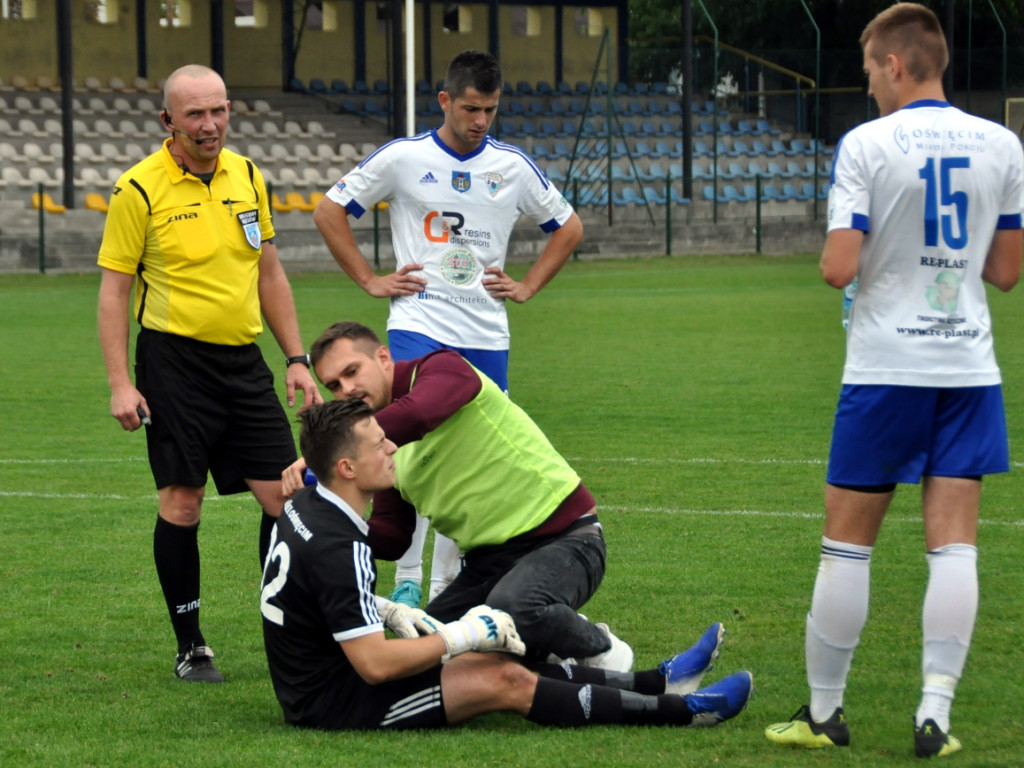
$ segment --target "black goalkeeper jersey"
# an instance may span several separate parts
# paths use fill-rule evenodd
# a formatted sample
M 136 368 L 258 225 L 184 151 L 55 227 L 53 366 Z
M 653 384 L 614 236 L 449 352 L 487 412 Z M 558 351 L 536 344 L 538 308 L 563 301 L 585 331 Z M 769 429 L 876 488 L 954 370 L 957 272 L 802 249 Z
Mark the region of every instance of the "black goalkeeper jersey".
M 265 649 L 275 692 L 289 724 L 328 729 L 346 728 L 359 721 L 360 700 L 370 687 L 355 671 L 338 642 L 385 630 L 375 602 L 376 571 L 368 541 L 366 524 L 342 499 L 320 485 L 304 488 L 289 499 L 275 527 L 262 581 L 261 604 Z

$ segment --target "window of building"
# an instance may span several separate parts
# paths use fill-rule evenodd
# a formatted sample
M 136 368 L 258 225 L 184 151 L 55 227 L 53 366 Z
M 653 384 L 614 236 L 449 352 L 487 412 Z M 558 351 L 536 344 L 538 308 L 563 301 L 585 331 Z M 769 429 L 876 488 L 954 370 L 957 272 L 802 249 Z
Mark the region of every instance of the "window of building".
M 540 36 L 541 32 L 541 16 L 538 9 L 525 6 L 515 6 L 510 9 L 511 15 L 511 29 L 513 36 L 534 37 Z
M 86 3 L 85 11 L 87 20 L 92 23 L 103 24 L 113 24 L 117 22 L 118 16 L 118 7 L 117 0 L 92 0 Z
M 604 31 L 604 25 L 601 13 L 599 10 L 591 8 L 584 8 L 577 11 L 575 17 L 575 30 L 578 35 L 590 37 L 598 37 L 602 35 Z
M 191 26 L 191 0 L 161 0 L 160 7 L 160 14 L 159 23 L 161 27 L 172 28 L 188 27 Z
M 268 21 L 268 12 L 266 0 L 236 0 L 234 22 L 236 27 L 257 28 L 266 28 Z
M 34 19 L 36 16 L 36 0 L 0 0 L 0 18 L 5 19 Z
M 467 33 L 472 32 L 472 12 L 469 6 L 456 4 L 449 4 L 444 7 L 443 18 L 443 31 L 446 33 Z

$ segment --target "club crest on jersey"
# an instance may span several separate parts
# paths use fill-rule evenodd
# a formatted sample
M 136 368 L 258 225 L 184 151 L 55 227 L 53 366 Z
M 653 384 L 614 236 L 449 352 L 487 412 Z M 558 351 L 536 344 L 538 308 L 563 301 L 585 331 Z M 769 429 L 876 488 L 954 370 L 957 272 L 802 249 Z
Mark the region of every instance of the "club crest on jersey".
M 461 193 L 469 191 L 471 184 L 471 175 L 469 172 L 457 171 L 452 171 L 452 178 L 451 180 L 452 188 Z
M 492 198 L 496 196 L 496 195 L 503 185 L 503 176 L 499 173 L 493 172 L 489 172 L 484 175 L 485 181 L 488 191 Z
M 255 210 L 240 212 L 237 217 L 242 227 L 245 238 L 251 247 L 258 250 L 261 244 L 261 231 L 259 219 L 259 211 Z

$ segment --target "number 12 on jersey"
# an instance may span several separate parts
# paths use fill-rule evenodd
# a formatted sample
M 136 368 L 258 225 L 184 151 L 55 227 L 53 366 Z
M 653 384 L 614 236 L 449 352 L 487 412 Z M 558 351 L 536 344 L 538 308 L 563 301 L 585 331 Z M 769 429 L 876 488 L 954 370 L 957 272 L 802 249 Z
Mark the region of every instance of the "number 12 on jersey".
M 968 196 L 965 191 L 954 189 L 950 173 L 955 169 L 970 169 L 970 157 L 944 157 L 939 159 L 938 180 L 936 176 L 936 159 L 931 157 L 919 171 L 919 176 L 925 183 L 924 237 L 926 246 L 939 246 L 940 221 L 942 240 L 947 246 L 955 250 L 963 249 L 967 244 L 968 237 L 967 226 Z M 939 215 L 939 207 L 953 206 L 953 213 Z M 954 216 L 956 224 L 954 229 Z

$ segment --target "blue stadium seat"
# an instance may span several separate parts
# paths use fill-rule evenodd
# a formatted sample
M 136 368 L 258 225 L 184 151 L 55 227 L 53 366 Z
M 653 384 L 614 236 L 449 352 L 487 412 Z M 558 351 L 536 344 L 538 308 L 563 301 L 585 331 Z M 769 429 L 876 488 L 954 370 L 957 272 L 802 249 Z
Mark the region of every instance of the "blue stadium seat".
M 757 190 L 755 185 L 745 184 L 743 187 L 742 194 L 746 201 L 753 201 L 757 200 Z
M 725 135 L 730 136 L 734 134 L 734 131 L 731 124 L 728 120 L 719 120 L 718 123 L 718 133 L 721 135 Z
M 388 85 L 386 80 L 382 79 L 378 79 L 374 81 L 373 88 L 373 92 L 378 95 L 384 95 L 389 93 Z
M 306 93 L 308 92 L 306 87 L 302 80 L 296 77 L 290 78 L 288 90 L 300 93 Z
M 696 157 L 711 157 L 713 154 L 705 142 L 698 140 L 693 143 L 693 155 Z
M 309 92 L 313 94 L 328 94 L 328 88 L 325 82 L 322 78 L 311 78 L 309 82 Z
M 519 95 L 532 95 L 533 91 L 532 85 L 527 81 L 521 80 L 516 83 L 515 92 Z
M 767 164 L 767 175 L 773 178 L 783 178 L 785 179 L 792 178 L 792 173 L 782 168 L 778 162 L 774 161 L 769 161 Z
M 656 81 L 651 84 L 650 90 L 653 94 L 658 95 L 666 95 L 668 91 L 667 83 L 660 81 Z
M 690 204 L 690 198 L 684 197 L 673 185 L 669 190 L 669 198 L 673 204 Z
M 551 159 L 546 144 L 542 142 L 534 142 L 532 148 L 531 154 L 534 159 L 540 161 L 546 161 Z
M 660 163 L 651 163 L 645 171 L 641 169 L 640 176 L 641 181 L 647 182 L 664 181 L 666 178 L 666 172 Z
M 663 119 L 657 122 L 658 131 L 659 135 L 666 136 L 672 136 L 681 134 L 681 128 L 675 121 Z
M 758 119 L 754 125 L 761 135 L 769 135 L 773 136 L 778 135 L 782 132 L 778 129 L 773 128 L 767 120 L 762 119 Z
M 634 147 L 635 155 L 641 158 L 655 158 L 661 156 L 654 153 L 646 141 L 636 141 Z
M 547 113 L 553 117 L 562 119 L 566 116 L 567 112 L 566 104 L 562 101 L 558 99 L 552 99 Z
M 768 175 L 765 169 L 764 170 L 758 161 L 749 161 L 747 168 L 748 173 L 753 177 L 761 176 L 763 177 Z
M 814 155 L 815 151 L 813 145 L 805 144 L 801 139 L 792 139 L 790 146 L 794 155 Z
M 668 117 L 676 117 L 682 115 L 682 109 L 678 101 L 672 100 L 667 101 L 662 105 L 661 114 Z
M 522 116 L 525 112 L 522 103 L 516 99 L 510 99 L 501 104 L 501 111 L 504 112 L 506 116 L 513 117 Z
M 713 187 L 706 185 L 702 187 L 702 200 L 710 202 L 715 200 L 715 195 Z
M 585 95 L 589 93 L 590 89 L 589 84 L 584 81 L 577 81 L 575 85 L 575 93 L 579 95 Z
M 536 93 L 540 95 L 550 95 L 553 93 L 553 89 L 550 83 L 543 80 L 538 80 L 536 87 Z
M 801 185 L 801 193 L 804 197 L 804 198 L 809 200 L 814 198 L 816 194 L 816 188 L 814 184 L 809 182 L 807 182 Z
M 555 123 L 550 120 L 541 120 L 539 124 L 537 132 L 535 135 L 538 137 L 544 137 L 553 136 L 558 132 Z
M 662 193 L 656 187 L 648 185 L 643 187 L 643 192 L 644 196 L 648 202 L 658 205 L 666 205 L 666 199 Z
M 615 83 L 613 90 L 614 95 L 619 96 L 625 95 L 629 94 L 630 88 L 629 84 L 623 81 L 619 81 Z
M 776 153 L 790 157 L 796 156 L 797 152 L 787 147 L 780 139 L 774 139 L 771 144 L 772 148 Z
M 570 84 L 563 80 L 558 82 L 556 89 L 557 94 L 561 96 L 569 96 L 573 94 L 573 89 Z
M 824 200 L 828 200 L 830 189 L 830 182 L 826 181 L 821 183 L 819 187 L 818 199 Z
M 422 96 L 431 95 L 432 91 L 429 82 L 423 79 L 420 79 L 415 81 L 415 93 Z
M 730 156 L 737 157 L 743 156 L 752 157 L 757 156 L 757 153 L 747 146 L 746 142 L 741 139 L 734 139 L 732 149 L 729 154 Z
M 655 143 L 654 148 L 658 155 L 668 157 L 676 157 L 667 142 L 659 141 Z
M 777 151 L 768 147 L 761 139 L 754 139 L 751 144 L 752 151 L 757 155 L 762 155 L 768 157 L 773 157 L 778 155 Z
M 646 108 L 640 102 L 635 100 L 632 100 L 628 102 L 624 113 L 633 117 L 645 116 L 647 112 Z
M 712 123 L 708 121 L 698 121 L 698 128 L 701 134 L 709 136 L 714 133 L 714 127 Z
M 365 80 L 356 80 L 352 82 L 351 92 L 361 96 L 369 93 L 369 88 Z
M 656 124 L 650 120 L 646 120 L 640 123 L 637 135 L 651 137 L 660 135 Z
M 754 128 L 749 121 L 741 119 L 737 121 L 736 133 L 744 135 L 757 135 Z
M 347 81 L 339 78 L 331 79 L 330 90 L 331 94 L 341 94 L 346 93 L 350 90 Z
M 633 187 L 625 187 L 622 192 L 621 196 L 617 196 L 613 191 L 613 203 L 620 205 L 645 205 L 645 201 L 636 191 Z
M 795 161 L 788 161 L 786 165 L 786 172 L 790 177 L 813 178 L 813 170 L 808 171 Z
M 554 159 L 558 159 L 563 158 L 567 159 L 571 157 L 572 153 L 568 146 L 565 142 L 555 141 L 552 148 L 551 157 Z
M 546 170 L 546 175 L 549 180 L 560 186 L 566 181 L 566 176 L 561 170 L 558 165 L 550 165 Z
M 732 162 L 728 164 L 728 172 L 733 178 L 748 179 L 752 179 L 755 177 L 751 174 L 738 162 Z
M 762 185 L 762 200 L 771 200 L 783 202 L 789 198 L 784 197 L 779 191 L 774 184 L 768 184 Z
M 633 182 L 637 180 L 637 176 L 631 165 L 626 166 L 625 168 L 618 164 L 613 164 L 611 169 L 612 171 L 612 181 L 627 182 Z
M 790 199 L 801 201 L 806 201 L 810 199 L 810 196 L 803 194 L 791 183 L 787 183 L 783 185 L 783 194 Z M 813 186 L 812 188 L 812 195 L 813 193 Z

